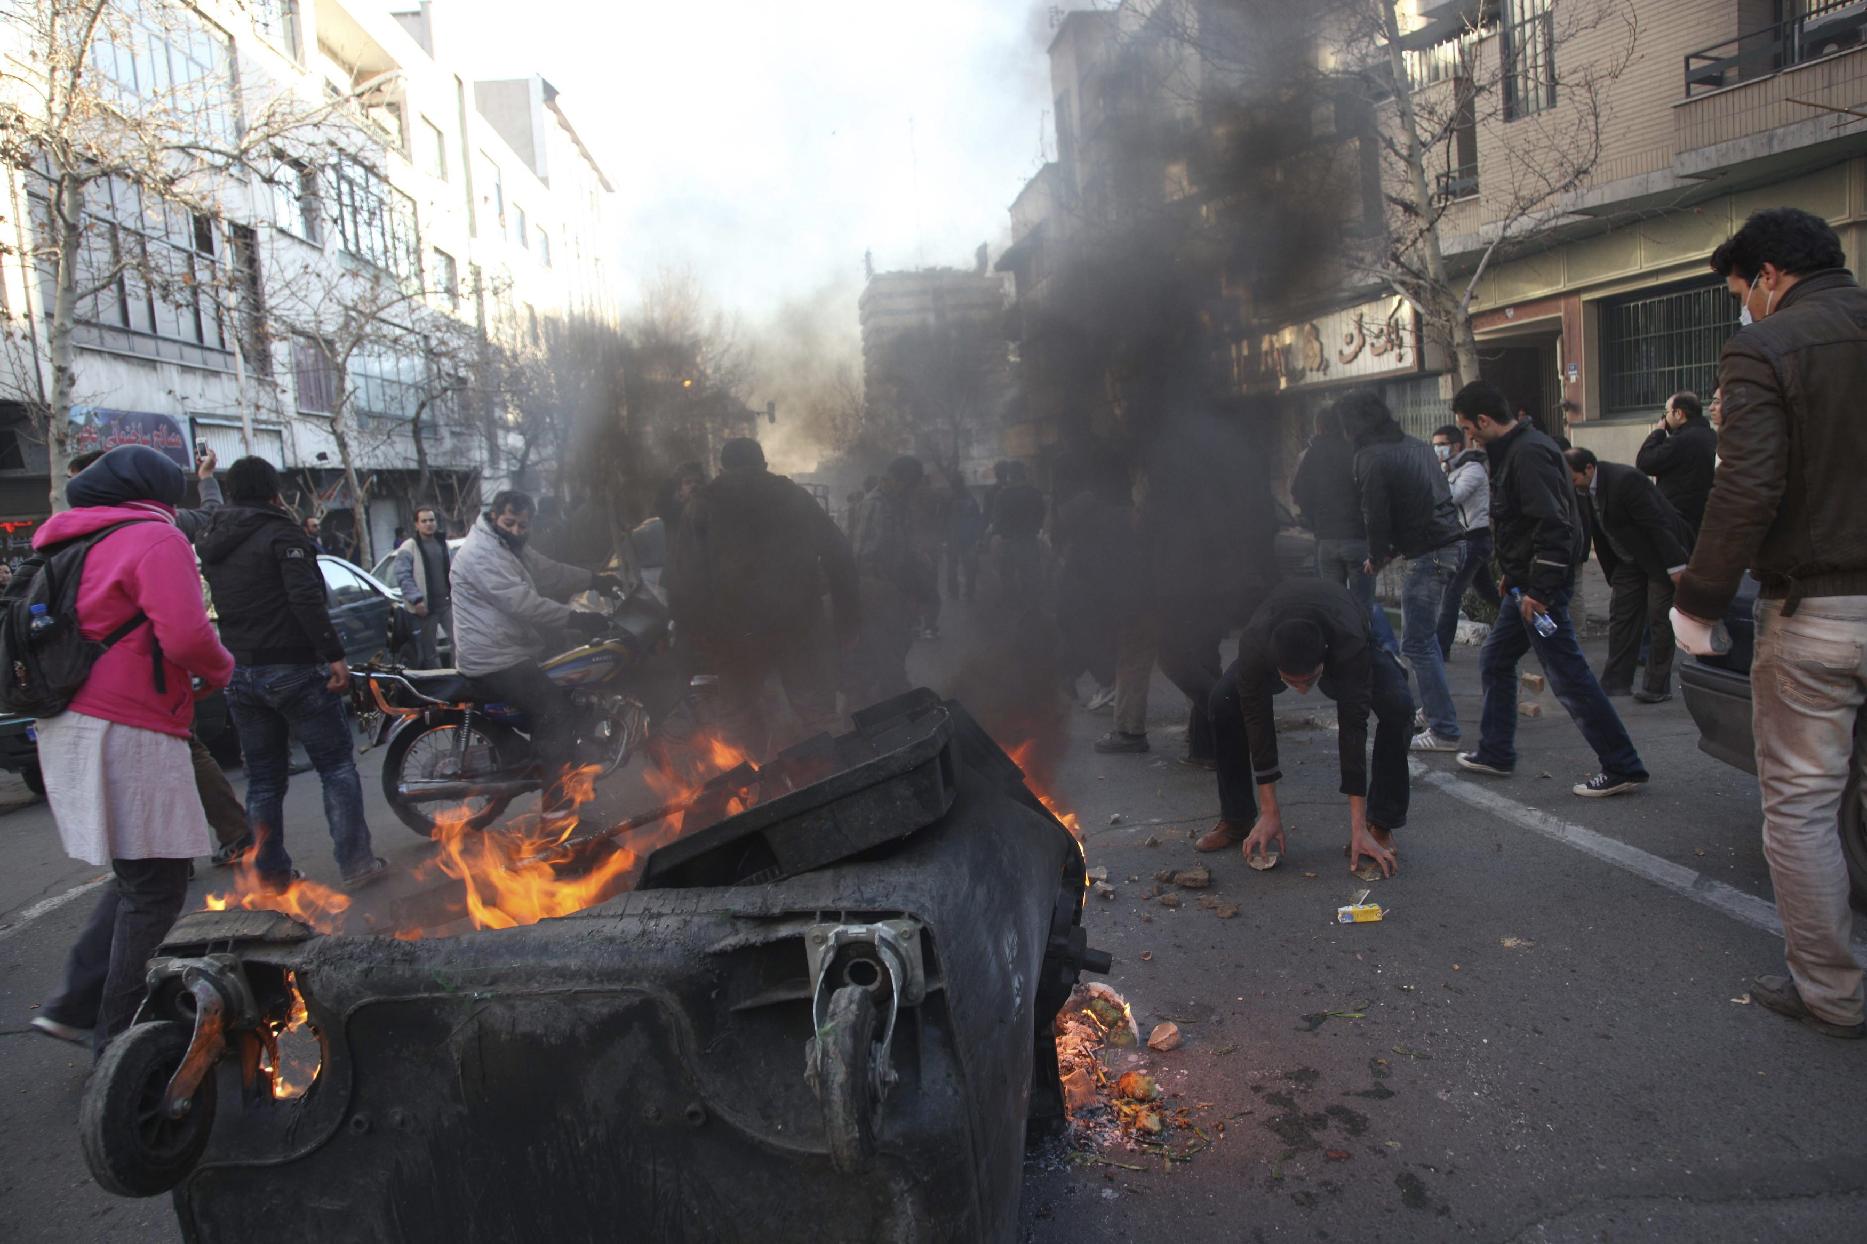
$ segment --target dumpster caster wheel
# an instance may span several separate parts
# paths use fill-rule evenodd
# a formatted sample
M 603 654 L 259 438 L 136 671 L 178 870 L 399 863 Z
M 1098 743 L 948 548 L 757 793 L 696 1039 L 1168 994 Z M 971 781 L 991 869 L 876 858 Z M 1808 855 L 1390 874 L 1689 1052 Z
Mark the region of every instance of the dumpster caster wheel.
M 86 1089 L 80 1108 L 80 1142 L 93 1177 L 107 1192 L 126 1197 L 150 1197 L 172 1189 L 191 1172 L 206 1146 L 215 1114 L 216 1088 L 212 1075 L 204 1077 L 180 1118 L 171 1118 L 162 1105 L 169 1083 L 191 1046 L 191 1028 L 176 1022 L 152 1022 L 133 1025 L 108 1046 Z
M 830 1000 L 826 1025 L 818 1035 L 819 1089 L 826 1137 L 833 1167 L 842 1174 L 858 1173 L 875 1154 L 875 1118 L 880 1106 L 873 1059 L 877 1022 L 876 1006 L 869 990 L 859 985 L 848 985 L 836 991 Z

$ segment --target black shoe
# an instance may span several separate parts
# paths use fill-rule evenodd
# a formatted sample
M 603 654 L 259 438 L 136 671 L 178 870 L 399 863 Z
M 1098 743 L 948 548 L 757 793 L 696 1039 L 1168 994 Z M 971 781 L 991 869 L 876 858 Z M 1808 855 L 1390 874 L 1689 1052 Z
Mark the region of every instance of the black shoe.
M 1176 758 L 1178 763 L 1187 767 L 1208 770 L 1216 770 L 1216 758 L 1212 757 L 1195 756 L 1190 754 Z
M 238 863 L 243 856 L 254 847 L 254 839 L 248 834 L 234 842 L 218 848 L 209 859 L 213 867 L 228 867 Z
M 1109 731 L 1094 742 L 1093 748 L 1096 752 L 1104 754 L 1137 754 L 1150 752 L 1151 747 L 1146 733 L 1132 734 L 1116 731 Z
M 1623 777 L 1602 772 L 1571 788 L 1573 793 L 1578 796 L 1592 798 L 1603 798 L 1631 792 L 1647 784 L 1648 777 Z
M 1603 687 L 1603 694 L 1610 698 L 1626 698 L 1633 694 L 1631 688 L 1611 688 Z
M 363 888 L 383 878 L 390 869 L 383 857 L 376 857 L 370 866 L 360 872 L 345 877 L 343 883 L 345 889 L 353 891 Z
M 1463 769 L 1497 777 L 1511 777 L 1513 769 L 1479 760 L 1478 752 L 1461 752 L 1457 754 L 1456 761 Z
M 1641 689 L 1633 692 L 1632 697 L 1635 701 L 1644 704 L 1657 704 L 1670 701 L 1673 697 L 1671 691 L 1657 692 Z
M 1793 981 L 1782 976 L 1764 976 L 1753 979 L 1752 996 L 1758 1004 L 1777 1013 L 1797 1020 L 1826 1036 L 1847 1039 L 1860 1039 L 1867 1035 L 1867 1022 L 1844 1025 L 1825 1020 L 1813 1013 L 1802 999 Z

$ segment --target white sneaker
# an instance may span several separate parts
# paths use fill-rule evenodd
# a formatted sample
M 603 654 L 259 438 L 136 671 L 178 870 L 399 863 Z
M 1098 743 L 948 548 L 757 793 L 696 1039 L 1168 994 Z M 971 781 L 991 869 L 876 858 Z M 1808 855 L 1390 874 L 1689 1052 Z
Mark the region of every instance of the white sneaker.
M 1426 731 L 1430 727 L 1424 710 L 1424 708 L 1416 709 L 1416 713 L 1413 720 L 1413 727 L 1416 732 Z
M 1101 687 L 1091 696 L 1086 705 L 1086 711 L 1093 713 L 1100 712 L 1112 706 L 1117 693 L 1113 687 Z
M 30 1026 L 40 1032 L 51 1037 L 76 1044 L 90 1044 L 92 1040 L 92 1031 L 63 1023 L 45 1016 L 36 1016 L 30 1022 Z
M 1450 740 L 1438 735 L 1430 729 L 1426 729 L 1413 737 L 1410 747 L 1412 751 L 1431 752 L 1456 752 L 1461 744 L 1456 740 Z

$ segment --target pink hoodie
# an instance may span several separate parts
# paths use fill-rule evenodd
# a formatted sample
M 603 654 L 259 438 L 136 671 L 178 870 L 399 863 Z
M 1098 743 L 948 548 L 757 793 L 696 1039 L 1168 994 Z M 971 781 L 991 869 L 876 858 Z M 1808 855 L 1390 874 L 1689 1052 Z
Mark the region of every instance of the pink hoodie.
M 188 539 L 174 526 L 172 509 L 150 501 L 121 505 L 76 508 L 51 516 L 33 537 L 35 550 L 78 537 L 122 521 L 142 520 L 101 540 L 86 556 L 77 602 L 80 631 L 87 638 L 101 640 L 140 611 L 150 619 L 101 656 L 69 708 L 86 715 L 176 736 L 187 736 L 194 717 L 190 675 L 200 676 L 211 689 L 227 685 L 235 662 L 219 641 L 206 613 L 198 569 Z M 152 633 L 163 649 L 167 692 L 156 692 L 152 656 Z

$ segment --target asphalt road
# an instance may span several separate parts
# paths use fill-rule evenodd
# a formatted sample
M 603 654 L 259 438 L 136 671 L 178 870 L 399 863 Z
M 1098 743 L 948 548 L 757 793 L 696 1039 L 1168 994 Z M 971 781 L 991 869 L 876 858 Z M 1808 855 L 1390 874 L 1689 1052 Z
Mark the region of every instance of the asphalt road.
M 1082 815 L 1091 865 L 1107 865 L 1118 896 L 1090 902 L 1091 941 L 1117 956 L 1110 982 L 1130 1000 L 1144 1033 L 1163 1017 L 1182 1025 L 1183 1048 L 1142 1059 L 1168 1089 L 1227 1127 L 1215 1147 L 1173 1166 L 1117 1148 L 1091 1157 L 1051 1148 L 1029 1164 L 1022 1219 L 1029 1240 L 1566 1240 L 1852 1238 L 1867 1219 L 1867 1044 L 1828 1040 L 1740 1001 L 1753 974 L 1780 970 L 1780 942 L 1771 935 L 1754 781 L 1699 754 L 1683 704 L 1623 707 L 1655 782 L 1633 797 L 1585 802 L 1567 789 L 1593 770 L 1579 736 L 1546 693 L 1544 717 L 1523 722 L 1520 772 L 1505 782 L 1462 775 L 1447 756 L 1426 759 L 1402 843 L 1400 876 L 1372 887 L 1392 914 L 1379 925 L 1337 926 L 1332 912 L 1362 885 L 1345 872 L 1346 819 L 1328 730 L 1286 731 L 1284 799 L 1291 851 L 1276 872 L 1252 873 L 1235 854 L 1196 858 L 1189 841 L 1216 813 L 1211 774 L 1177 765 L 1181 700 L 1157 680 L 1151 756 L 1100 757 L 1088 745 L 1108 721 L 1075 709 L 1053 792 Z M 0 785 L 0 1197 L 8 1240 L 161 1242 L 178 1238 L 167 1200 L 120 1201 L 91 1184 L 78 1151 L 73 1120 L 90 1056 L 26 1028 L 88 906 L 99 870 L 66 859 L 45 806 Z M 1139 899 L 1156 870 L 1201 862 L 1213 867 L 1216 894 L 1242 908 L 1236 919 Z M 294 780 L 286 818 L 299 863 L 316 879 L 334 880 L 314 778 Z M 432 850 L 391 819 L 377 792 L 375 756 L 362 760 L 377 848 L 397 864 L 416 864 Z M 948 638 L 916 646 L 915 668 L 937 686 L 954 665 L 967 620 L 948 615 Z M 1476 721 L 1474 652 L 1459 650 L 1452 670 L 1462 714 Z M 602 792 L 605 810 L 631 807 L 642 795 L 627 778 Z

